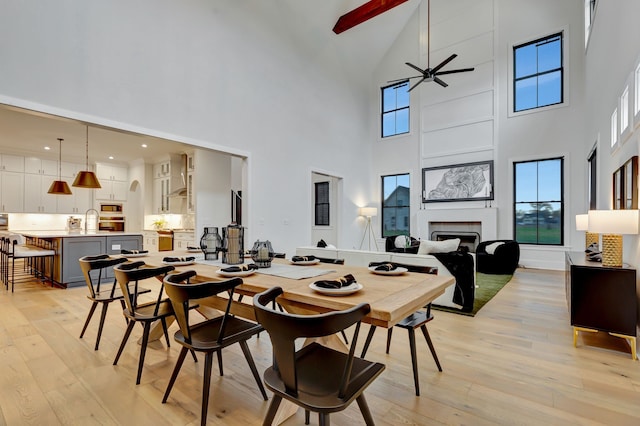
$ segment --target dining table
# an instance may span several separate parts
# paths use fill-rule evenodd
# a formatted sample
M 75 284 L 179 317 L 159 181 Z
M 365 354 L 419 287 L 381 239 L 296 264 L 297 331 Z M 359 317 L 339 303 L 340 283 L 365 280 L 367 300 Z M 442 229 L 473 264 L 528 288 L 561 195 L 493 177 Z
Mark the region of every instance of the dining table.
M 276 301 L 288 312 L 298 314 L 316 314 L 347 309 L 362 303 L 368 303 L 372 309 L 362 322 L 379 327 L 390 328 L 409 315 L 427 305 L 444 292 L 445 288 L 453 283 L 454 277 L 404 271 L 394 274 L 365 267 L 308 261 L 300 264 L 287 259 L 273 259 L 271 267 L 236 273 L 242 276 L 243 283 L 236 288 L 236 293 L 243 297 L 236 297 L 232 302 L 231 312 L 244 318 L 256 321 L 252 301 L 253 296 L 276 285 L 283 289 L 283 293 Z M 142 260 L 149 265 L 173 264 L 177 271 L 195 270 L 197 274 L 192 282 L 229 280 L 230 275 L 222 270 L 233 265 L 225 265 L 219 261 L 204 260 L 201 253 L 176 252 L 150 253 L 143 258 L 129 260 Z M 336 280 L 349 274 L 353 275 L 358 286 L 358 291 L 332 293 L 313 285 L 320 280 Z M 228 299 L 226 294 L 197 301 L 200 312 L 206 317 L 218 315 L 227 308 Z M 320 343 L 345 352 L 349 349 L 337 334 L 317 339 Z M 281 404 L 275 423 L 279 423 L 295 413 L 297 406 Z M 163 334 L 162 327 L 156 326 L 151 330 L 150 339 L 159 339 Z M 246 258 L 244 264 L 252 264 L 251 258 Z M 167 258 L 178 259 L 173 262 L 166 262 Z

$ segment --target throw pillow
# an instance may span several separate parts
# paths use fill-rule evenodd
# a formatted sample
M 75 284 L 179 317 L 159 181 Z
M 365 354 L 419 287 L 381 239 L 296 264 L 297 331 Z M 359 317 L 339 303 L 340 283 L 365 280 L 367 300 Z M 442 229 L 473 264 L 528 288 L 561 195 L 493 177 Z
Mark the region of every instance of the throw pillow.
M 394 245 L 397 248 L 405 248 L 409 246 L 410 244 L 410 239 L 408 236 L 404 235 L 399 235 L 395 238 Z
M 458 238 L 440 241 L 426 240 L 421 240 L 417 255 L 418 254 L 445 253 L 451 252 L 457 250 L 460 243 L 460 239 Z
M 489 255 L 494 255 L 496 249 L 500 246 L 504 244 L 504 242 L 493 242 L 495 243 L 488 244 L 485 248 L 486 253 L 491 254 Z

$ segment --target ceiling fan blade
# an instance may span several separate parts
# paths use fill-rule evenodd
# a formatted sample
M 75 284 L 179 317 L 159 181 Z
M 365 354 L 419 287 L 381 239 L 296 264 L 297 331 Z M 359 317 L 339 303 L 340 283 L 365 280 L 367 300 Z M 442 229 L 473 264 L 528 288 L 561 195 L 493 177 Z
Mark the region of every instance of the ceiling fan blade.
M 410 63 L 406 62 L 405 64 L 416 70 L 424 75 L 425 74 L 427 73 L 427 70 L 424 70 Z
M 457 57 L 457 54 L 452 54 L 452 55 L 443 61 L 438 65 L 431 70 L 431 73 L 434 74 L 440 69 Z
M 424 76 L 422 75 L 418 76 L 415 76 L 398 79 L 387 81 L 387 83 L 393 83 L 403 81 L 407 81 L 414 78 L 424 78 Z
M 465 72 L 474 71 L 475 68 L 463 68 L 465 69 L 460 69 L 444 71 L 438 72 L 437 75 L 442 75 L 458 73 Z
M 412 90 L 421 83 L 427 79 L 427 77 L 423 77 L 423 78 L 413 85 L 408 91 L 409 93 Z
M 433 81 L 434 81 L 444 87 L 446 87 L 449 85 L 443 81 L 436 76 L 434 76 Z

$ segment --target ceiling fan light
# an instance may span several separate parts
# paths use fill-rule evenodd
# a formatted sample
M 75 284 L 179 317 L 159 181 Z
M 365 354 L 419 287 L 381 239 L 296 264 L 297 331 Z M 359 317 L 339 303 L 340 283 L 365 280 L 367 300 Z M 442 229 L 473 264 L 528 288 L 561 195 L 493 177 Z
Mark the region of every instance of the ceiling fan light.
M 101 188 L 101 186 L 95 174 L 91 171 L 80 171 L 77 175 L 72 185 L 73 187 L 86 188 L 92 188 L 96 189 Z
M 71 195 L 72 193 L 66 181 L 58 180 L 54 180 L 56 181 L 53 181 L 48 191 L 49 194 L 60 195 Z

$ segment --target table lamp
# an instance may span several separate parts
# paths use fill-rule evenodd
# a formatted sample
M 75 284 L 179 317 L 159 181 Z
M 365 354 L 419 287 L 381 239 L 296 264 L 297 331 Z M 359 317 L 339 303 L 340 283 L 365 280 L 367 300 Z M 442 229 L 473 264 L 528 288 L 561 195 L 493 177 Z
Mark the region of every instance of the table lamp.
M 638 234 L 639 226 L 639 210 L 591 210 L 588 214 L 588 228 L 589 232 L 602 233 L 602 265 L 612 267 L 622 267 L 622 263 L 623 245 L 622 234 Z
M 576 231 L 585 231 L 585 249 L 589 248 L 592 243 L 599 244 L 599 233 L 589 232 L 588 224 L 589 224 L 588 218 L 588 214 L 577 214 L 576 217 Z

